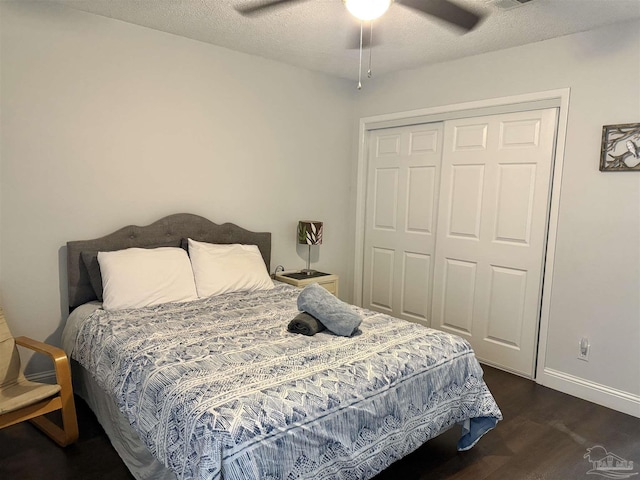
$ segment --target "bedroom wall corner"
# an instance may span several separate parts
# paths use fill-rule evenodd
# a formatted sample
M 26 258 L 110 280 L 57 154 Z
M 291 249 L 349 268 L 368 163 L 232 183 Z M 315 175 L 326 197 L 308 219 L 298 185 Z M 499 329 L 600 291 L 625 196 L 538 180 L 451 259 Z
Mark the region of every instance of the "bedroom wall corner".
M 299 219 L 311 218 L 325 221 L 325 238 L 312 266 L 341 275 L 341 297 L 349 299 L 349 217 L 350 161 L 354 99 L 350 82 L 181 37 L 44 2 L 0 2 L 2 158 L 0 168 L 0 262 L 8 322 L 15 335 L 26 335 L 58 345 L 66 314 L 66 241 L 100 237 L 128 224 L 147 225 L 164 216 L 182 212 L 199 214 L 217 223 L 232 222 L 252 231 L 272 231 L 272 267 L 304 268 L 307 252 L 297 252 L 295 230 Z M 26 361 L 28 375 L 45 375 L 52 367 L 34 357 Z

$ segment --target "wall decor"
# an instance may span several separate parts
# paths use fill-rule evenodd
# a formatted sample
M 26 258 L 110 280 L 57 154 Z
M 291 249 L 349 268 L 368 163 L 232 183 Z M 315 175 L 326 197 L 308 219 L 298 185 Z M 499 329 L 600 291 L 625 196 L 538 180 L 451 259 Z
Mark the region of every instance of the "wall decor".
M 640 123 L 608 125 L 603 126 L 600 166 L 600 171 L 640 171 Z

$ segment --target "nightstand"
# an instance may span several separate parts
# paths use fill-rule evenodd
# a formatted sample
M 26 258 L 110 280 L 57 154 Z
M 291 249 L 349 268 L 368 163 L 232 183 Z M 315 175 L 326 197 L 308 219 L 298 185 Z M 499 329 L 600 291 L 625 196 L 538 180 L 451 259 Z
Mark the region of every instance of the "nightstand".
M 290 284 L 299 288 L 302 288 L 311 283 L 317 283 L 334 295 L 338 296 L 339 286 L 339 279 L 338 275 L 319 272 L 311 276 L 306 275 L 298 272 L 284 272 L 275 276 L 275 280 Z

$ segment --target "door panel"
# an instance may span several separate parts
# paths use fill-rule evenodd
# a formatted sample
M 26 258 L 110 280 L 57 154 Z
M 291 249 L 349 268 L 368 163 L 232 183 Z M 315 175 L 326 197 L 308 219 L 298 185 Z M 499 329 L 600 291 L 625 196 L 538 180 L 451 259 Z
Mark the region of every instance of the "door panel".
M 551 173 L 556 124 L 557 109 L 546 109 L 445 122 L 440 207 L 438 218 L 434 264 L 435 274 L 432 316 L 432 326 L 464 336 L 470 341 L 479 360 L 529 376 L 533 374 L 537 336 L 542 273 L 545 248 Z
M 471 239 L 478 239 L 482 207 L 482 198 L 484 178 L 484 165 L 453 165 L 451 169 L 451 183 L 448 203 L 450 207 L 448 211 L 448 233 L 450 237 L 461 237 Z
M 374 225 L 376 229 L 392 231 L 396 231 L 397 223 L 397 206 L 398 184 L 398 168 L 380 168 L 375 170 L 375 179 L 374 214 Z
M 517 243 L 524 245 L 529 244 L 534 206 L 534 200 L 536 173 L 536 164 L 525 164 L 521 165 L 498 165 L 498 193 L 495 224 L 496 230 L 494 237 L 494 241 Z
M 491 270 L 489 310 L 488 314 L 486 339 L 511 347 L 520 348 L 521 330 L 523 319 L 526 289 L 527 272 L 516 269 L 492 266 Z
M 474 317 L 473 315 L 477 269 L 477 263 L 448 258 L 444 260 L 442 269 L 443 273 L 441 282 L 443 299 L 441 303 L 440 316 L 441 320 L 438 326 L 451 330 L 455 333 L 468 336 L 472 334 Z
M 434 226 L 434 203 L 437 199 L 433 198 L 433 193 L 436 187 L 435 181 L 437 172 L 435 166 L 416 166 L 408 168 L 407 210 L 406 227 L 408 232 L 429 235 L 433 234 Z
M 373 247 L 371 250 L 371 266 L 370 270 L 371 274 L 370 301 L 371 307 L 376 307 L 376 309 L 391 313 L 392 311 L 392 302 L 395 250 Z
M 431 291 L 431 283 L 430 279 L 431 267 L 431 255 L 417 253 L 405 252 L 404 257 L 402 284 L 402 301 L 401 308 L 402 315 L 424 323 L 428 322 L 428 295 L 425 293 Z
M 433 276 L 433 256 L 435 248 L 435 229 L 437 221 L 439 178 L 442 138 L 442 123 L 383 129 L 371 133 L 369 144 L 367 191 L 365 226 L 365 251 L 363 281 L 363 306 L 412 321 L 428 323 L 431 309 L 431 280 Z

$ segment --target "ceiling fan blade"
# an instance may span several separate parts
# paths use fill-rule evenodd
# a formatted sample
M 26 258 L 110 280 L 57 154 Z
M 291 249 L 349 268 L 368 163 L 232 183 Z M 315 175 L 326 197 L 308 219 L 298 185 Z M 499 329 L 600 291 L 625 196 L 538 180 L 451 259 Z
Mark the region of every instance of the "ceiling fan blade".
M 416 10 L 424 14 L 436 17 L 467 31 L 472 30 L 479 22 L 482 18 L 480 15 L 472 11 L 461 7 L 448 0 L 395 0 L 400 4 L 412 9 Z
M 249 4 L 242 6 L 236 6 L 235 10 L 239 12 L 240 14 L 249 16 L 249 15 L 261 13 L 266 12 L 271 9 L 277 7 L 286 6 L 285 4 L 303 1 L 306 0 L 270 0 L 266 1 L 259 1 Z
M 365 22 L 363 26 L 363 48 L 365 49 L 379 45 L 381 42 L 381 30 L 379 22 L 373 25 L 373 35 L 370 27 L 370 23 Z M 349 31 L 347 41 L 347 49 L 360 49 L 360 26 L 358 23 Z

